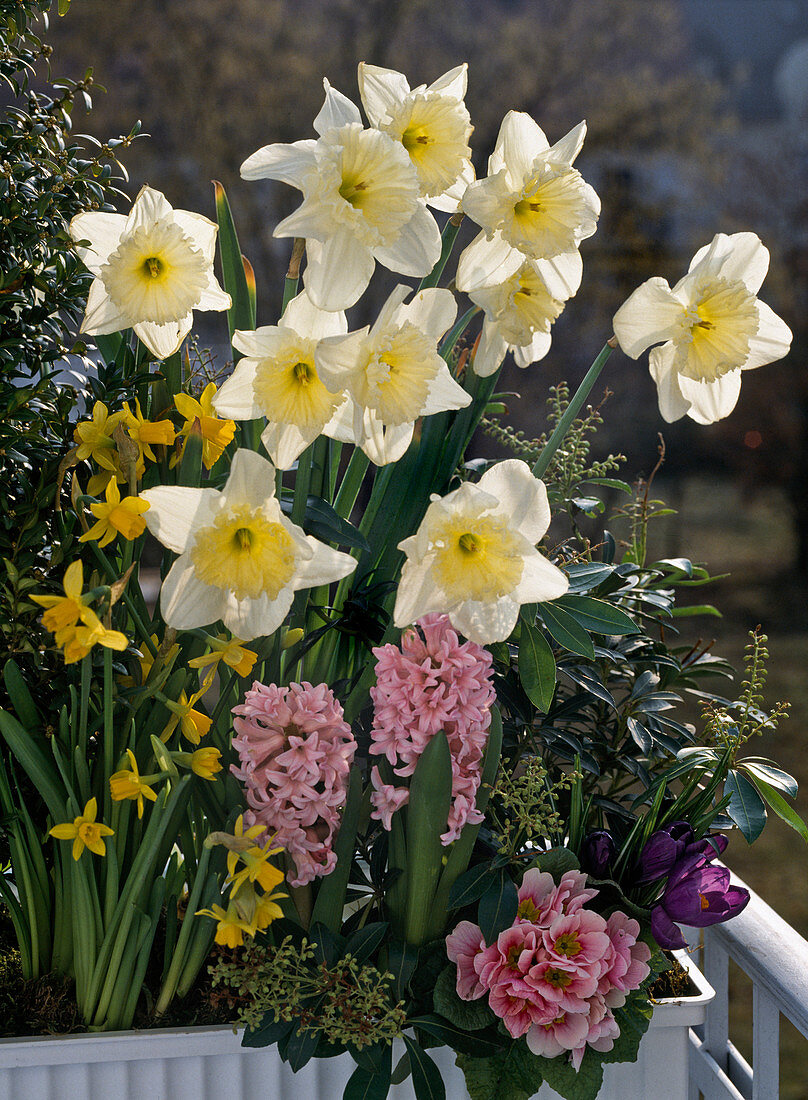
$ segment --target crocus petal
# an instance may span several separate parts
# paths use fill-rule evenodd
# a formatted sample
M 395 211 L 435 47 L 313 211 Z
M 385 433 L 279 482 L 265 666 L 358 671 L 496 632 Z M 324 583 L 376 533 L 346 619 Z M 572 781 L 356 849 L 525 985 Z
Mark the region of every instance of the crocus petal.
M 182 554 L 192 546 L 197 529 L 211 524 L 220 507 L 220 494 L 217 490 L 177 486 L 158 486 L 140 492 L 140 498 L 149 503 L 149 509 L 144 515 L 149 530 L 160 542 L 175 553 Z
M 85 211 L 74 216 L 70 223 L 70 235 L 74 241 L 89 240 L 89 246 L 78 245 L 76 251 L 87 268 L 97 277 L 100 273 L 100 269 L 107 261 L 110 254 L 116 250 L 126 224 L 126 215 L 105 212 Z
M 498 509 L 508 516 L 510 523 L 532 544 L 538 543 L 549 527 L 551 516 L 546 487 L 543 482 L 534 476 L 526 463 L 518 459 L 509 459 L 492 466 L 480 479 L 479 488 L 497 498 L 500 503 Z
M 763 302 L 756 301 L 755 305 L 758 315 L 758 333 L 750 339 L 750 354 L 741 369 L 746 370 L 755 368 L 783 358 L 790 350 L 793 335 L 788 325 Z
M 659 407 L 663 419 L 670 423 L 679 419 L 687 413 L 691 404 L 683 395 L 680 385 L 680 376 L 674 365 L 676 350 L 672 342 L 652 350 L 649 356 L 649 370 L 657 386 Z
M 343 94 L 331 86 L 328 80 L 324 78 L 325 100 L 323 106 L 313 122 L 313 127 L 320 136 L 329 130 L 338 128 L 351 123 L 361 123 L 361 117 L 358 107 L 354 104 Z
M 490 241 L 486 239 L 486 234 L 482 231 L 459 256 L 455 283 L 460 291 L 469 292 L 481 287 L 504 281 L 516 272 L 523 264 L 525 258 L 503 238 L 499 233 L 495 233 Z
M 687 946 L 685 938 L 678 926 L 672 921 L 661 905 L 657 905 L 652 909 L 650 922 L 652 935 L 662 949 L 681 949 Z
M 613 319 L 614 333 L 623 352 L 635 359 L 653 344 L 665 342 L 670 338 L 671 330 L 684 313 L 684 307 L 681 301 L 675 297 L 666 280 L 655 277 L 648 280 L 632 293 L 625 303 L 619 308 Z
M 242 178 L 249 180 L 269 178 L 300 188 L 300 180 L 307 171 L 316 165 L 314 150 L 317 144 L 313 138 L 290 143 L 274 143 L 261 148 L 245 160 L 241 166 L 240 171 Z
M 392 245 L 373 248 L 373 254 L 377 260 L 390 270 L 403 274 L 418 277 L 427 276 L 438 261 L 441 251 L 441 238 L 437 223 L 424 204 L 419 202 L 413 216 L 404 226 Z
M 346 309 L 355 304 L 367 287 L 375 267 L 373 255 L 367 247 L 358 241 L 348 228 L 342 226 L 323 244 L 312 241 L 307 242 L 307 264 L 304 274 L 304 284 L 311 300 L 319 308 L 334 312 Z
M 741 370 L 734 370 L 713 382 L 699 382 L 680 375 L 677 380 L 683 396 L 690 404 L 687 414 L 690 418 L 701 424 L 711 424 L 729 415 L 737 403 L 741 387 Z
M 206 584 L 198 579 L 190 555 L 183 555 L 174 563 L 164 581 L 160 593 L 160 608 L 166 623 L 177 629 L 193 629 L 210 625 L 221 618 L 225 604 L 225 594 L 223 590 Z M 248 636 L 240 632 L 239 637 L 248 640 Z

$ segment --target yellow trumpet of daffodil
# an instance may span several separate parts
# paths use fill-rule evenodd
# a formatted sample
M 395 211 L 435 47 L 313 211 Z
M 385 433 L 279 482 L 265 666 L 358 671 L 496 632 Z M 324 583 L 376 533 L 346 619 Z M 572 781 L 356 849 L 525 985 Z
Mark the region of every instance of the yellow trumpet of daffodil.
M 83 813 L 74 819 L 72 823 L 65 823 L 59 824 L 50 829 L 49 834 L 57 839 L 73 840 L 72 855 L 73 859 L 77 861 L 81 856 L 85 847 L 95 854 L 102 856 L 106 854 L 104 837 L 114 835 L 114 830 L 102 823 L 96 821 L 97 809 L 97 801 L 94 797 L 86 803 Z
M 253 924 L 244 917 L 237 904 L 235 899 L 230 899 L 226 910 L 221 906 L 214 903 L 210 909 L 203 909 L 196 911 L 196 915 L 207 915 L 218 922 L 215 937 L 215 943 L 226 947 L 233 948 L 244 945 L 244 935 L 253 936 L 255 931 Z
M 138 817 L 142 819 L 144 806 L 144 798 L 153 801 L 157 801 L 157 794 L 149 785 L 145 778 L 140 776 L 135 756 L 131 749 L 126 750 L 130 763 L 130 770 L 122 769 L 110 776 L 110 790 L 113 801 L 136 800 L 137 804 Z
M 138 448 L 136 468 L 138 477 L 141 477 L 145 469 L 145 459 L 157 461 L 152 445 L 170 446 L 175 442 L 176 434 L 174 427 L 168 420 L 152 421 L 143 416 L 139 400 L 135 399 L 135 412 L 130 409 L 128 401 L 124 403 L 123 422 L 129 436 Z
M 206 780 L 213 781 L 216 774 L 222 770 L 220 750 L 213 747 L 203 747 L 190 754 L 189 764 L 192 771 L 197 775 Z
M 114 476 L 107 484 L 105 494 L 106 503 L 93 503 L 90 508 L 97 521 L 87 532 L 80 536 L 79 541 L 99 540 L 99 547 L 104 547 L 120 533 L 126 540 L 132 540 L 142 534 L 146 526 L 145 520 L 142 515 L 149 507 L 149 503 L 136 496 L 127 496 L 122 500 Z
M 42 618 L 43 626 L 54 634 L 55 644 L 62 648 L 66 665 L 72 663 L 87 655 L 95 644 L 121 651 L 127 648 L 128 639 L 124 633 L 105 628 L 82 594 L 83 584 L 83 567 L 81 561 L 74 561 L 67 569 L 63 580 L 64 596 L 42 596 L 32 595 L 31 599 L 47 609 Z
M 218 417 L 212 403 L 218 391 L 215 383 L 210 382 L 197 399 L 188 394 L 182 393 L 174 395 L 175 406 L 184 419 L 184 423 L 178 434 L 183 438 L 182 450 L 172 458 L 170 465 L 175 466 L 181 459 L 184 453 L 187 440 L 195 425 L 202 438 L 202 461 L 206 469 L 210 470 L 235 435 L 235 421 Z

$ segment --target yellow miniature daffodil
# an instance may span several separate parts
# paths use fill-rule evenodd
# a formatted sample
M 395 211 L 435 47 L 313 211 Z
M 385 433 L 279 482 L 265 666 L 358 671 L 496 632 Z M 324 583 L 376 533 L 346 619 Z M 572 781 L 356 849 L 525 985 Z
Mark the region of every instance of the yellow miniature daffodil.
M 75 625 L 88 606 L 82 595 L 83 583 L 83 567 L 81 561 L 74 561 L 68 566 L 63 579 L 64 596 L 35 595 L 31 596 L 32 600 L 47 609 L 42 617 L 42 625 L 49 631 L 55 634 Z
M 215 774 L 222 771 L 221 758 L 221 752 L 213 747 L 204 747 L 197 750 L 190 755 L 189 765 L 192 771 L 205 780 L 214 781 Z
M 81 461 L 90 458 L 107 471 L 114 471 L 116 467 L 117 455 L 112 433 L 124 417 L 121 411 L 110 414 L 106 405 L 100 401 L 95 401 L 91 419 L 79 422 L 74 429 L 74 439 L 77 444 L 76 457 Z
M 256 895 L 256 903 L 253 918 L 257 930 L 262 931 L 266 929 L 272 921 L 283 916 L 283 910 L 277 903 L 276 899 L 284 898 L 288 896 L 285 892 L 274 892 L 270 894 Z
M 72 663 L 88 655 L 94 645 L 99 644 L 106 648 L 121 651 L 125 650 L 129 643 L 127 636 L 121 632 L 106 628 L 92 609 L 87 607 L 82 611 L 80 623 L 71 625 L 55 633 L 55 643 L 63 649 L 65 664 Z
M 218 922 L 215 937 L 215 943 L 225 947 L 233 948 L 244 945 L 244 935 L 253 936 L 255 932 L 254 924 L 244 918 L 235 900 L 231 898 L 226 910 L 221 906 L 214 903 L 210 909 L 203 909 L 196 911 L 196 915 L 207 915 Z
M 256 882 L 266 891 L 270 891 L 284 879 L 284 872 L 268 862 L 270 857 L 282 851 L 281 847 L 270 848 L 272 837 L 261 847 L 254 845 L 245 848 L 240 846 L 238 850 L 228 849 L 227 859 L 228 881 L 234 894 L 238 892 L 242 885 L 247 881 L 252 883 Z M 242 834 L 242 816 L 237 821 L 234 832 L 237 839 L 248 838 L 264 831 L 264 826 L 253 826 Z M 240 871 L 236 871 L 239 861 L 245 865 Z
M 218 391 L 215 383 L 210 382 L 197 399 L 188 394 L 180 393 L 174 396 L 175 406 L 184 419 L 184 423 L 178 434 L 183 438 L 182 450 L 172 458 L 170 465 L 174 466 L 181 460 L 189 436 L 194 429 L 202 436 L 202 461 L 206 469 L 210 470 L 235 435 L 235 424 L 233 420 L 220 418 L 212 405 Z
M 138 817 L 142 819 L 144 806 L 144 798 L 153 801 L 157 801 L 157 795 L 144 778 L 140 776 L 135 756 L 131 749 L 126 749 L 131 770 L 124 769 L 116 772 L 110 776 L 110 790 L 113 801 L 136 800 L 137 804 Z
M 107 483 L 105 495 L 106 503 L 92 503 L 90 508 L 97 521 L 92 527 L 79 538 L 80 542 L 99 540 L 99 547 L 104 547 L 120 533 L 126 540 L 132 540 L 142 534 L 146 526 L 142 513 L 149 509 L 149 503 L 136 496 L 127 496 L 122 500 L 114 476 Z
M 209 731 L 212 719 L 201 711 L 194 709 L 195 704 L 207 689 L 203 686 L 201 690 L 193 694 L 189 699 L 183 690 L 177 702 L 166 701 L 166 705 L 172 713 L 171 717 L 160 736 L 161 741 L 166 742 L 179 724 L 182 736 L 192 743 L 198 745 L 200 741 Z
M 83 813 L 74 819 L 72 823 L 64 823 L 54 826 L 48 833 L 56 839 L 73 840 L 72 855 L 73 859 L 77 861 L 81 856 L 85 847 L 95 854 L 105 856 L 105 837 L 114 835 L 114 829 L 96 821 L 97 809 L 97 801 L 94 797 L 86 803 Z
M 123 422 L 129 436 L 138 448 L 137 469 L 138 477 L 142 476 L 145 469 L 145 459 L 152 461 L 158 461 L 151 445 L 160 445 L 169 446 L 174 443 L 176 436 L 173 426 L 168 420 L 152 421 L 143 416 L 139 400 L 135 399 L 135 412 L 130 409 L 128 401 L 124 403 L 124 415 Z
M 77 252 L 95 278 L 90 288 L 82 332 L 105 334 L 130 328 L 157 358 L 166 358 L 178 350 L 193 324 L 193 310 L 224 310 L 231 306 L 231 297 L 220 288 L 213 271 L 217 224 L 196 213 L 173 209 L 163 194 L 146 185 L 141 190 L 128 215 L 90 211 L 77 214 L 70 223 L 70 233 L 77 246 Z
M 223 635 L 215 638 L 210 638 L 208 643 L 213 650 L 208 654 L 189 660 L 187 665 L 199 669 L 213 665 L 212 673 L 221 661 L 232 669 L 238 675 L 242 677 L 248 676 L 252 670 L 257 660 L 257 654 L 251 650 L 245 648 L 241 640 L 237 638 L 229 638 Z

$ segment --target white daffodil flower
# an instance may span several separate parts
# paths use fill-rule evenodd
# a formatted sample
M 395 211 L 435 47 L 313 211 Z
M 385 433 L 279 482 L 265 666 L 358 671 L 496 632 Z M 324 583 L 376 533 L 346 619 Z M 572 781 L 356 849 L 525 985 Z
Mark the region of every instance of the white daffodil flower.
M 466 482 L 443 498 L 434 495 L 417 533 L 398 545 L 406 555 L 394 611 L 395 626 L 407 626 L 429 612 L 447 613 L 454 628 L 480 645 L 506 639 L 514 628 L 521 604 L 553 600 L 568 591 L 569 579 L 534 547 L 549 527 L 550 511 L 545 487 L 521 460 L 506 460 L 489 469 L 477 484 Z
M 160 599 L 162 615 L 168 625 L 181 630 L 207 626 L 221 619 L 232 634 L 244 641 L 270 634 L 282 624 L 297 590 L 331 583 L 348 575 L 356 567 L 356 560 L 305 534 L 301 528 L 286 519 L 274 494 L 275 470 L 268 460 L 252 451 L 241 449 L 235 454 L 224 490 L 159 485 L 140 494 L 149 504 L 148 529 L 164 545 L 179 555 L 162 584 Z
M 411 289 L 400 284 L 390 295 L 372 328 L 367 327 L 344 336 L 329 337 L 319 342 L 315 355 L 318 373 L 331 388 L 345 390 L 349 398 L 325 432 L 337 439 L 355 442 L 377 466 L 395 461 L 405 453 L 413 437 L 415 422 L 419 417 L 468 405 L 471 397 L 452 377 L 445 362 L 436 351 L 438 339 L 451 327 L 456 315 L 456 303 L 452 292 L 442 289 L 427 289 L 416 295 L 409 304 L 402 304 Z
M 564 308 L 564 302 L 553 296 L 531 262 L 526 262 L 504 282 L 491 287 L 481 287 L 469 293 L 470 298 L 485 311 L 485 315 L 479 344 L 472 362 L 472 368 L 477 375 L 485 377 L 495 373 L 508 351 L 512 351 L 517 365 L 522 368 L 543 358 L 549 351 L 551 344 L 551 326 Z
M 669 423 L 685 415 L 704 425 L 726 417 L 736 406 L 741 386 L 741 372 L 778 360 L 788 353 L 793 335 L 785 322 L 755 296 L 768 271 L 769 252 L 754 233 L 744 232 L 731 235 L 719 234 L 693 256 L 688 273 L 671 289 L 665 279 L 654 277 L 637 288 L 613 317 L 614 332 L 623 352 L 635 359 L 653 344 L 663 344 L 649 353 L 649 369 L 658 389 L 660 414 Z
M 324 337 L 348 333 L 344 312 L 325 312 L 312 304 L 304 291 L 289 302 L 278 324 L 249 331 L 236 330 L 233 337 L 233 346 L 244 355 L 215 397 L 214 406 L 219 414 L 237 420 L 250 420 L 265 416 L 268 422 L 261 439 L 275 466 L 287 470 L 307 446 L 321 434 L 339 406 L 345 401 L 345 394 L 339 390 L 332 392 L 319 377 L 315 364 L 315 352 L 319 341 Z
M 241 176 L 246 179 L 274 178 L 302 190 L 303 204 L 273 230 L 276 237 L 304 237 L 307 241 L 307 263 L 303 282 L 314 305 L 329 311 L 344 310 L 355 303 L 367 287 L 377 261 L 389 269 L 409 276 L 422 277 L 430 272 L 440 256 L 441 244 L 438 226 L 421 198 L 417 173 L 404 145 L 378 129 L 363 129 L 359 108 L 325 81 L 326 100 L 313 125 L 320 138 L 262 147 L 241 165 Z
M 510 111 L 502 122 L 495 149 L 489 160 L 488 177 L 470 184 L 463 197 L 462 211 L 484 229 L 459 257 L 456 283 L 459 289 L 466 291 L 506 280 L 521 267 L 526 258 L 532 261 L 555 297 L 566 301 L 580 286 L 582 267 L 578 248 L 581 241 L 595 233 L 601 203 L 596 193 L 572 165 L 583 144 L 586 128 L 584 121 L 551 148 L 542 130 L 526 113 Z
M 213 272 L 217 224 L 197 213 L 173 209 L 161 193 L 144 185 L 128 215 L 88 211 L 74 216 L 69 227 L 78 255 L 95 277 L 91 285 L 81 331 L 91 334 L 107 334 L 131 328 L 154 355 L 163 360 L 177 351 L 191 328 L 194 309 L 220 311 L 230 308 L 231 300 L 218 284 Z
M 387 133 L 404 146 L 417 172 L 422 195 L 430 205 L 442 210 L 455 212 L 468 184 L 475 179 L 468 140 L 473 130 L 464 101 L 467 85 L 467 67 L 465 63 L 449 71 L 429 86 L 420 85 L 412 90 L 403 73 L 361 62 L 358 68 L 358 81 L 361 99 L 367 116 L 373 126 Z

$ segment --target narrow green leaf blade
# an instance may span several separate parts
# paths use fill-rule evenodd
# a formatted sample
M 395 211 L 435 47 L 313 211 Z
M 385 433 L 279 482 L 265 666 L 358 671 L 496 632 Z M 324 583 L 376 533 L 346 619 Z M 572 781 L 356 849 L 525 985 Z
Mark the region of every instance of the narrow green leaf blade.
M 808 844 L 808 826 L 797 813 L 785 800 L 775 788 L 758 777 L 754 777 L 754 784 L 770 808 L 784 821 L 801 836 L 804 841 Z
M 583 628 L 604 635 L 627 635 L 639 632 L 639 628 L 628 614 L 604 600 L 582 595 L 569 594 L 559 598 L 555 603 L 567 610 Z
M 542 631 L 523 619 L 521 622 L 518 658 L 519 677 L 524 691 L 540 712 L 547 714 L 552 703 L 556 680 L 556 664 L 552 650 Z
M 439 1069 L 431 1058 L 426 1053 L 421 1046 L 404 1033 L 404 1039 L 410 1059 L 410 1064 L 414 1090 L 417 1100 L 445 1100 L 446 1095 L 445 1088 Z
M 569 613 L 559 606 L 557 601 L 539 604 L 538 611 L 550 635 L 562 648 L 579 655 L 594 660 L 594 646 L 591 639 L 586 631 Z
M 727 775 L 724 786 L 724 794 L 730 796 L 726 811 L 732 820 L 737 824 L 747 843 L 752 844 L 761 834 L 766 822 L 766 812 L 763 800 L 753 785 L 735 769 L 731 769 Z
M 221 183 L 214 181 L 216 214 L 219 227 L 219 241 L 222 264 L 222 278 L 224 289 L 231 296 L 232 304 L 227 313 L 229 330 L 231 338 L 236 329 L 253 329 L 255 325 L 255 316 L 246 274 L 235 226 L 226 193 Z M 234 356 L 238 359 L 238 352 L 234 352 Z

